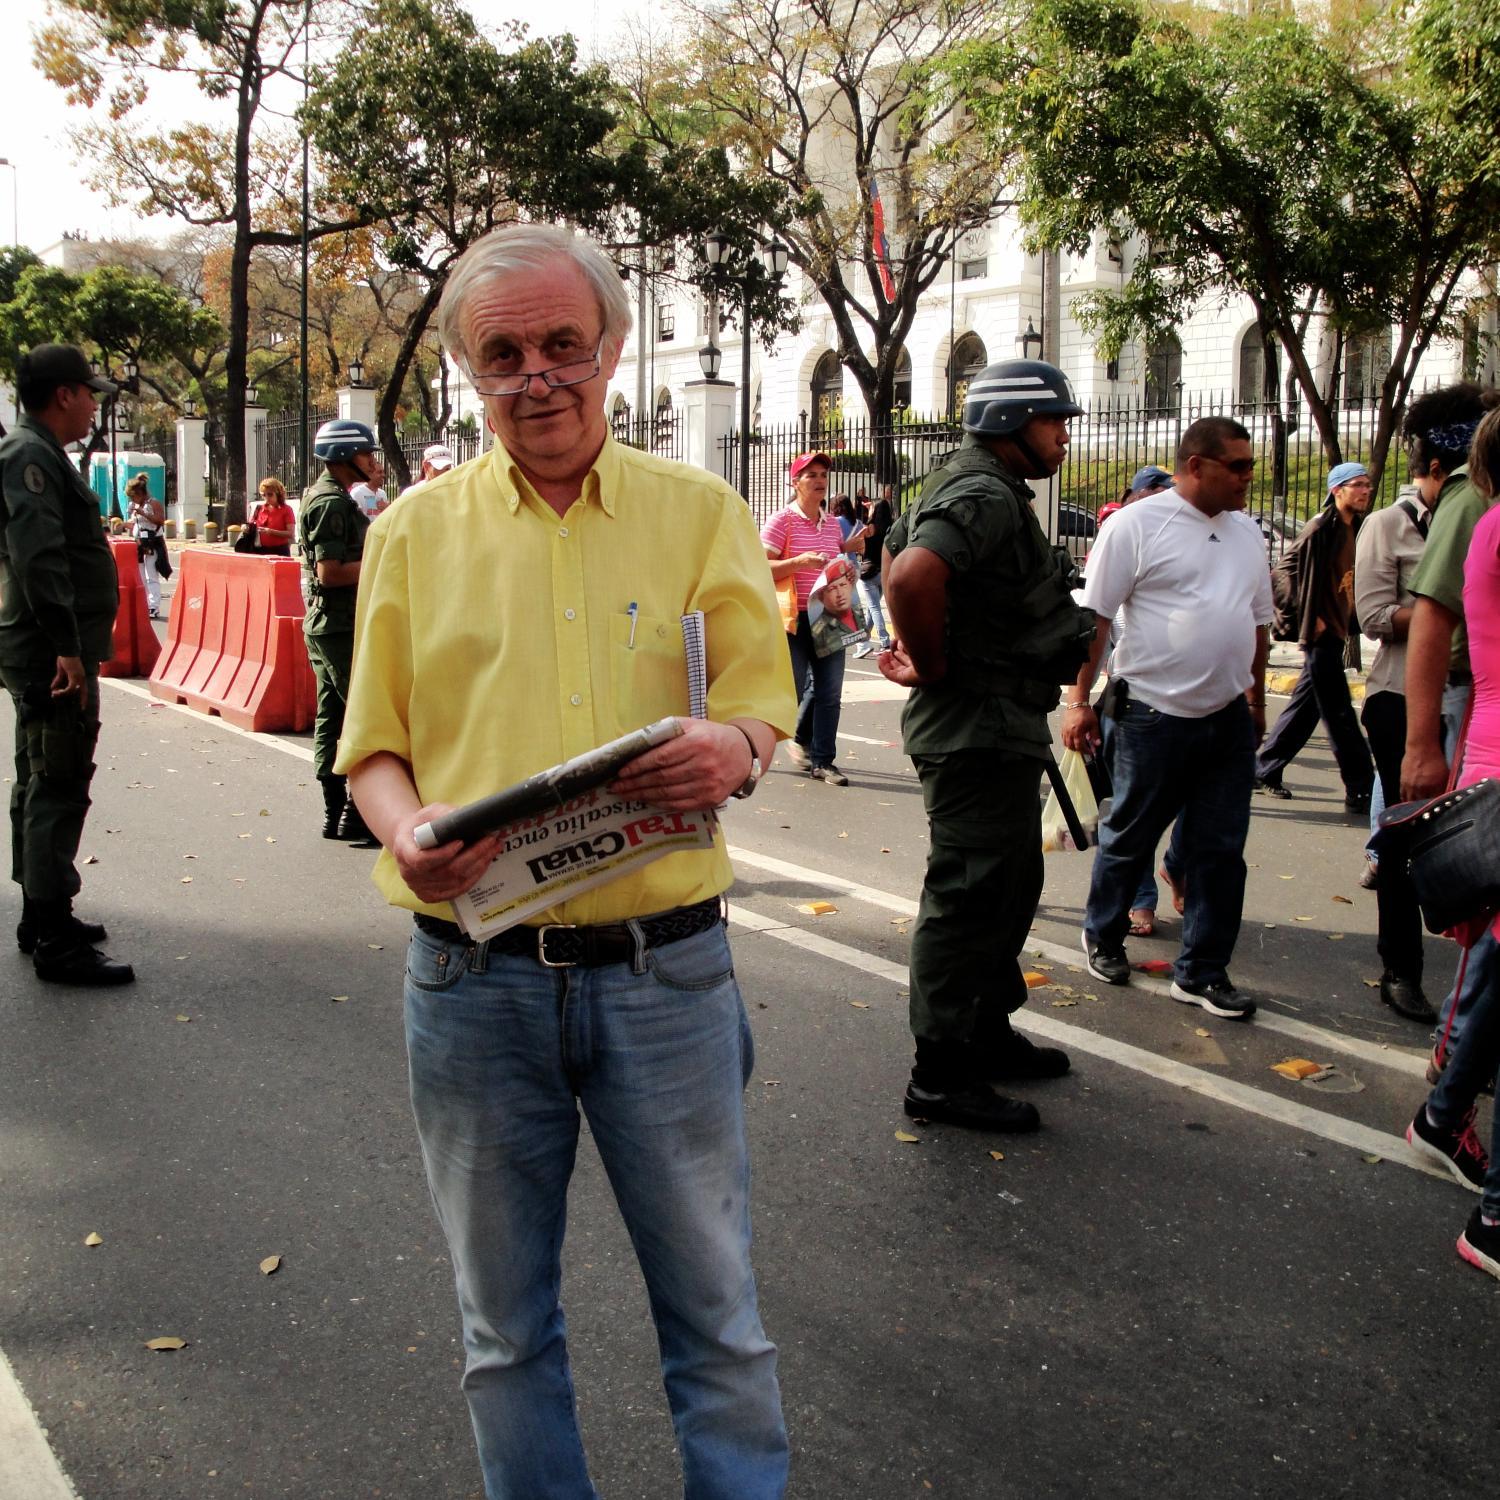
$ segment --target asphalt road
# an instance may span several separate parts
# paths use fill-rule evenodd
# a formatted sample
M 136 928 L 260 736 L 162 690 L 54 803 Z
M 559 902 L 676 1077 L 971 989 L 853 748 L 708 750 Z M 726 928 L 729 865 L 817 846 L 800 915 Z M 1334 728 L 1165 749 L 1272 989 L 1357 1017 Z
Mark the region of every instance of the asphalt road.
M 809 1499 L 1474 1494 L 1489 1480 L 1471 1381 L 1493 1351 L 1498 1288 L 1452 1251 L 1473 1197 L 1411 1164 L 1399 1135 L 1419 1100 L 1424 1031 L 1383 1011 L 1374 990 L 1374 897 L 1357 888 L 1362 830 L 1343 814 L 1321 740 L 1288 773 L 1295 801 L 1256 805 L 1237 982 L 1263 1002 L 1249 1026 L 1172 1004 L 1150 980 L 1109 991 L 1075 969 L 1087 856 L 1052 855 L 1031 961 L 1054 981 L 1034 992 L 1026 1023 L 1072 1050 L 1072 1076 L 1034 1089 L 1046 1128 L 1020 1140 L 909 1124 L 899 1106 L 909 1056 L 903 964 L 925 846 L 917 786 L 896 744 L 898 704 L 875 672 L 851 662 L 840 757 L 853 785 L 840 791 L 777 769 L 726 821 L 738 855 L 732 937 L 759 1053 L 750 1091 L 758 1272 L 794 1446 L 792 1495 Z M 367 881 L 371 856 L 323 841 L 305 740 L 259 741 L 110 683 L 80 909 L 110 926 L 111 950 L 137 964 L 137 985 L 101 995 L 42 986 L 13 948 L 0 957 L 0 1347 L 83 1500 L 200 1500 L 203 1496 L 456 1500 L 481 1494 L 458 1378 L 461 1356 L 450 1268 L 428 1201 L 405 1097 L 399 999 L 404 924 Z M 605 1500 L 663 1500 L 681 1489 L 640 1279 L 595 1156 L 583 1150 L 573 1193 L 564 1283 L 578 1396 L 595 1480 Z M 1294 1084 L 1269 1070 L 1288 1055 L 1335 1065 L 1325 1085 Z M 1131 957 L 1171 957 L 1175 925 Z M 0 1500 L 52 1500 L 46 1491 L 0 1483 Z M 147 1351 L 158 1335 L 187 1340 L 177 1353 Z M 1451 958 L 1433 943 L 1434 991 Z

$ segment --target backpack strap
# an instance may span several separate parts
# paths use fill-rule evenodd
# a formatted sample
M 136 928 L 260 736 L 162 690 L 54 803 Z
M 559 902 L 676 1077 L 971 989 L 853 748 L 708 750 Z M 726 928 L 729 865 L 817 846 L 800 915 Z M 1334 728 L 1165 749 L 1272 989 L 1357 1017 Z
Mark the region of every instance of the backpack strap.
M 1395 502 L 1397 507 L 1406 513 L 1424 541 L 1427 539 L 1431 517 L 1423 517 L 1414 503 L 1409 499 L 1403 499 Z

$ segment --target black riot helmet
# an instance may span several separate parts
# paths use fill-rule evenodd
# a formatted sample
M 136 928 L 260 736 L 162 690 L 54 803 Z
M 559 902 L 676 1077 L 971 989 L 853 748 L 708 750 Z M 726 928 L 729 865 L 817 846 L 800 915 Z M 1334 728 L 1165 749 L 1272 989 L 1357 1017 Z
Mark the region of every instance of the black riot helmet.
M 1002 360 L 988 366 L 972 379 L 967 389 L 962 414 L 962 430 L 981 438 L 1014 437 L 1032 416 L 1074 417 L 1083 414 L 1066 377 L 1059 368 L 1045 361 L 1019 358 Z

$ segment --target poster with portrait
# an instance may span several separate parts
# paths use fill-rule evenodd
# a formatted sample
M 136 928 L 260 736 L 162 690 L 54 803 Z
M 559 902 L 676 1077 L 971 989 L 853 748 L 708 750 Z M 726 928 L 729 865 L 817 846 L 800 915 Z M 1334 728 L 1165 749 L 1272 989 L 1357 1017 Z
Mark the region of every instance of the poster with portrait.
M 819 657 L 826 657 L 868 641 L 871 637 L 869 620 L 856 588 L 856 565 L 849 557 L 841 555 L 828 563 L 818 576 L 809 597 L 808 618 L 815 651 Z

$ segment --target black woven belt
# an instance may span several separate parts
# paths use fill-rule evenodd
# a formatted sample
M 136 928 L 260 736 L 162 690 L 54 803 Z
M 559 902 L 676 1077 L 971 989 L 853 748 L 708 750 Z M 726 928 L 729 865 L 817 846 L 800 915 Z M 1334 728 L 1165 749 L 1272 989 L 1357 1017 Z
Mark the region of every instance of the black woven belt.
M 594 925 L 551 924 L 538 927 L 517 926 L 488 940 L 488 952 L 528 956 L 547 967 L 593 967 L 633 961 L 637 942 L 626 923 Z M 675 908 L 636 920 L 648 948 L 661 947 L 707 931 L 721 920 L 718 897 L 687 906 Z M 422 913 L 415 913 L 415 925 L 425 933 L 449 943 L 468 944 L 472 941 L 457 924 Z

